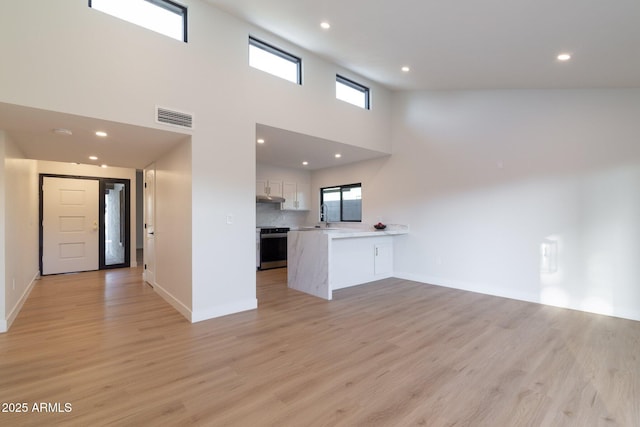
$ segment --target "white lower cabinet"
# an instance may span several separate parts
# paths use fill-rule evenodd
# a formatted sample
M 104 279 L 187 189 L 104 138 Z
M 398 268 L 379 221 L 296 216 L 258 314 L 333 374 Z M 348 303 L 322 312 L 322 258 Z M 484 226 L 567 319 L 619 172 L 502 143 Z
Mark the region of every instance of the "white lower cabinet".
M 330 277 L 329 282 L 333 290 L 357 285 L 393 276 L 393 244 L 391 236 L 353 238 L 345 239 L 331 239 L 331 254 L 329 264 Z
M 390 277 L 393 273 L 393 247 L 390 241 L 387 243 L 382 243 L 374 245 L 374 276 Z
M 397 230 L 382 232 L 355 230 L 333 230 L 313 229 L 288 232 L 288 287 L 328 300 L 332 300 L 334 290 L 373 282 L 394 276 L 394 256 L 393 251 L 394 239 L 403 234 L 408 234 L 408 230 Z

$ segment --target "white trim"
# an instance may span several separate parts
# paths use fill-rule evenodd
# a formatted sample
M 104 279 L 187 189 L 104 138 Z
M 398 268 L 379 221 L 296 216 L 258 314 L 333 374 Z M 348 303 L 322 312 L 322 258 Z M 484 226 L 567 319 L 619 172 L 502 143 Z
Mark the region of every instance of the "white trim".
M 192 317 L 191 319 L 192 323 L 198 322 L 232 314 L 245 311 L 257 309 L 258 303 L 256 298 L 249 299 L 217 306 L 203 310 L 199 310 L 192 313 Z
M 191 321 L 192 313 L 190 309 L 179 300 L 175 297 L 169 292 L 156 283 L 150 283 L 156 293 L 161 297 L 181 314 L 188 320 Z
M 37 271 L 31 280 L 29 284 L 23 293 L 14 307 L 8 315 L 6 320 L 0 320 L 0 333 L 7 332 L 17 317 L 23 306 L 30 294 L 34 287 L 36 282 L 39 278 L 39 271 Z
M 257 298 L 250 299 L 222 305 L 210 308 L 206 310 L 193 311 L 169 292 L 156 283 L 148 283 L 153 287 L 154 291 L 188 320 L 193 323 L 211 319 L 236 313 L 256 309 L 258 305 Z
M 640 321 L 640 310 L 629 310 L 614 308 L 612 313 L 603 313 L 592 311 L 587 311 L 573 303 L 566 305 L 553 305 L 542 303 L 539 298 L 539 295 L 509 291 L 504 289 L 481 283 L 457 281 L 448 280 L 440 277 L 416 275 L 409 273 L 399 273 L 395 272 L 394 277 L 401 279 L 413 281 L 421 283 L 467 291 L 477 293 L 539 304 L 549 306 L 564 308 L 589 313 L 603 315 L 637 321 Z
M 401 279 L 414 281 L 432 285 L 456 289 L 482 294 L 536 303 L 541 303 L 537 296 L 525 293 L 511 291 L 500 288 L 484 283 L 470 282 L 451 280 L 435 276 L 425 276 L 408 273 L 399 273 L 395 272 L 393 276 Z

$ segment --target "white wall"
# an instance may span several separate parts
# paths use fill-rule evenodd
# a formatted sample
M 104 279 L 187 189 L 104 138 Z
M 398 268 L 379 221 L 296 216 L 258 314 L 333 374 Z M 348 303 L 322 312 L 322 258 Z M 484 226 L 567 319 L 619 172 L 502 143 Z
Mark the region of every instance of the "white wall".
M 307 170 L 290 168 L 286 168 L 265 164 L 258 163 L 256 166 L 256 179 L 275 179 L 281 181 L 298 183 L 306 185 L 310 185 L 311 176 L 311 172 Z
M 373 110 L 364 111 L 334 99 L 334 73 L 350 74 L 290 44 L 235 19 L 198 0 L 189 0 L 189 44 L 181 43 L 88 8 L 85 0 L 5 2 L 0 19 L 0 50 L 8 67 L 0 67 L 0 101 L 150 127 L 162 127 L 152 121 L 155 104 L 195 113 L 192 141 L 192 309 L 196 320 L 254 307 L 255 303 L 254 245 L 255 123 L 259 123 L 381 151 L 395 151 L 392 157 L 313 175 L 315 183 L 363 182 L 364 221 L 410 223 L 411 235 L 397 240 L 396 263 L 403 276 L 433 283 L 640 319 L 638 281 L 640 273 L 631 261 L 638 258 L 639 169 L 639 90 L 503 91 L 399 93 L 395 98 L 391 124 L 391 94 L 369 81 L 374 97 Z M 275 43 L 304 58 L 304 85 L 300 87 L 247 67 L 247 34 Z M 549 238 L 558 240 L 558 273 L 540 272 L 540 244 Z
M 0 251 L 0 263 L 4 264 L 2 269 L 4 273 L 1 278 L 0 287 L 0 332 L 6 331 L 14 320 L 32 288 L 38 275 L 38 203 L 36 161 L 25 159 L 23 154 L 12 141 L 9 136 L 0 131 L 0 135 L 2 174 L 1 182 L 4 189 L 4 195 L 1 199 L 4 205 L 3 238 L 3 247 Z
M 610 90 L 461 91 L 398 93 L 394 106 L 392 157 L 340 169 L 322 171 L 313 175 L 313 189 L 333 181 L 363 181 L 363 215 L 368 223 L 377 220 L 410 224 L 410 235 L 396 241 L 396 272 L 400 277 L 468 290 L 640 320 L 640 194 L 640 89 Z M 557 272 L 541 272 L 541 245 L 548 240 L 557 242 Z
M 111 178 L 126 179 L 130 180 L 130 263 L 131 267 L 137 266 L 136 255 L 136 241 L 137 237 L 136 230 L 136 206 L 135 202 L 136 198 L 136 173 L 135 169 L 114 167 L 103 168 L 98 166 L 82 164 L 79 165 L 70 163 L 43 161 L 37 161 L 37 174 L 51 174 L 90 177 Z
M 373 110 L 365 111 L 335 99 L 335 73 L 339 72 L 351 77 L 357 77 L 294 46 L 262 32 L 199 0 L 189 0 L 189 44 L 182 43 L 90 9 L 85 0 L 64 0 L 53 2 L 25 0 L 4 4 L 0 22 L 0 49 L 3 53 L 3 63 L 11 63 L 12 67 L 0 67 L 0 101 L 149 127 L 163 127 L 154 122 L 153 112 L 156 105 L 194 113 L 194 129 L 192 135 L 192 278 L 194 319 L 202 319 L 255 307 L 255 199 L 255 124 L 260 123 L 328 139 L 383 151 L 390 151 L 390 95 L 388 91 L 363 79 L 358 80 L 370 85 L 374 97 Z M 298 86 L 248 67 L 248 37 L 249 33 L 280 46 L 304 58 L 304 86 Z M 228 215 L 233 216 L 233 224 L 227 224 Z
M 388 161 L 388 157 L 350 164 L 342 167 L 329 168 L 311 171 L 311 209 L 307 218 L 307 224 L 317 224 L 319 219 L 320 189 L 326 187 L 362 183 L 362 225 L 372 225 L 378 222 L 391 223 L 398 223 L 389 212 L 390 207 L 385 206 L 385 201 L 390 195 L 386 192 L 393 192 L 393 181 L 395 177 L 386 176 L 387 171 L 384 167 Z
M 156 189 L 155 200 L 156 213 L 155 218 L 155 278 L 154 289 L 188 319 L 193 320 L 193 293 L 190 285 L 192 280 L 192 236 L 191 219 L 192 215 L 191 154 L 191 144 L 188 140 L 179 144 L 155 162 Z

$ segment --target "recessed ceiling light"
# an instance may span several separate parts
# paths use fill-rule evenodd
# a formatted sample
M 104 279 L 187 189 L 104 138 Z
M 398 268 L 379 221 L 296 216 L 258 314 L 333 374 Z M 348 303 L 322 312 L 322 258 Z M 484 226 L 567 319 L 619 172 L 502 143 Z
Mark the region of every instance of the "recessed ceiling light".
M 98 157 L 96 156 L 89 156 L 89 159 L 92 160 L 98 160 Z
M 569 61 L 567 60 L 571 59 L 571 55 L 566 53 L 565 53 L 557 55 L 557 59 L 560 61 Z
M 264 144 L 265 142 L 265 140 L 263 139 L 257 139 L 257 143 L 260 144 Z
M 341 158 L 341 154 L 337 153 L 336 155 L 335 153 L 335 158 Z
M 331 27 L 330 23 L 329 23 L 325 21 L 323 23 L 322 21 L 320 25 L 321 27 L 322 28 L 326 30 L 330 29 Z
M 307 161 L 303 161 L 302 164 L 306 166 L 307 164 L 308 166 L 308 162 Z
M 97 131 L 95 132 L 96 136 L 101 137 L 106 137 L 108 134 L 106 132 L 102 131 Z
M 408 66 L 403 66 L 401 69 L 402 72 L 406 72 L 405 73 L 410 71 L 410 67 Z

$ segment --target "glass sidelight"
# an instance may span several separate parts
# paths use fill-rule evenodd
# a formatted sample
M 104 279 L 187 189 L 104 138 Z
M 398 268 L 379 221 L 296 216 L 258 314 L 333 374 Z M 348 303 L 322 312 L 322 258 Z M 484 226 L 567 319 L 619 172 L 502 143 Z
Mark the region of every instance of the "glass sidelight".
M 103 213 L 103 230 L 101 238 L 101 247 L 100 254 L 101 268 L 125 267 L 130 265 L 129 256 L 130 249 L 129 238 L 130 229 L 129 212 L 129 180 L 107 179 L 101 180 L 102 188 L 101 212 Z

